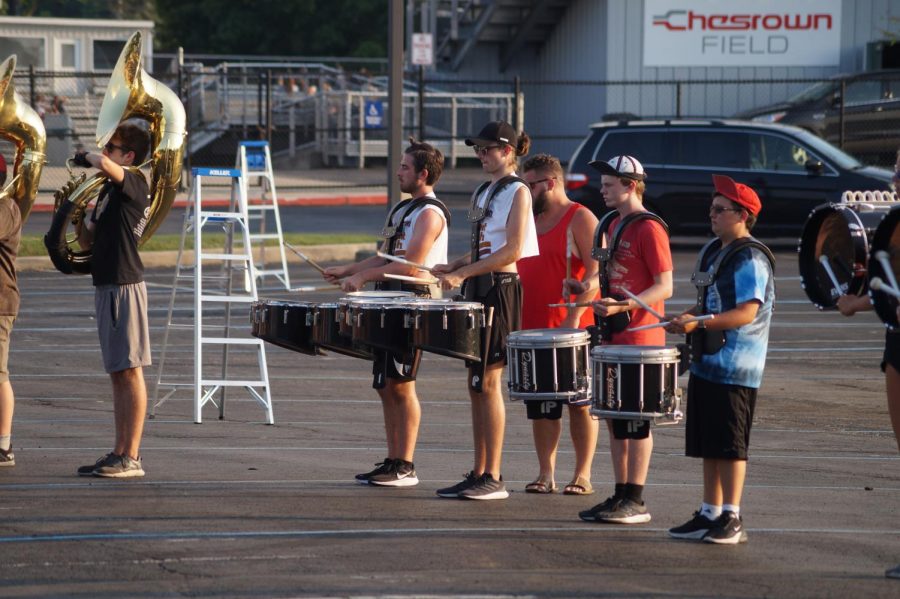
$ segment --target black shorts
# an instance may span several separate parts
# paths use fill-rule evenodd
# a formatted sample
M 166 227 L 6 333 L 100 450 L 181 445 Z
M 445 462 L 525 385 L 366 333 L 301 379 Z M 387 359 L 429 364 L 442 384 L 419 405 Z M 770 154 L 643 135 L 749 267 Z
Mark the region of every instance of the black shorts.
M 482 342 L 481 359 L 486 360 L 486 364 L 505 363 L 507 359 L 506 346 L 509 333 L 519 330 L 521 326 L 522 287 L 517 273 L 494 273 L 492 286 L 483 297 L 475 297 L 471 300 L 484 304 L 486 314 L 489 307 L 494 307 L 492 324 L 489 343 L 485 346 Z M 481 369 L 481 363 L 469 363 L 470 368 Z
M 611 419 L 611 429 L 614 438 L 618 440 L 632 439 L 639 440 L 648 438 L 650 435 L 650 426 L 651 424 L 649 420 L 635 420 Z
M 547 400 L 543 401 L 525 401 L 526 412 L 528 420 L 538 420 L 542 419 L 551 420 L 558 420 L 562 418 L 563 405 L 567 402 L 560 400 Z
M 398 382 L 408 382 L 415 381 L 421 358 L 421 350 L 410 349 L 408 352 L 400 353 L 389 352 L 385 350 L 375 349 L 373 367 L 373 389 L 384 389 L 388 378 Z
M 758 389 L 741 386 L 715 383 L 692 374 L 689 379 L 686 421 L 686 455 L 690 457 L 717 459 L 746 460 L 748 456 L 749 440 Z
M 887 365 L 892 366 L 896 372 L 900 372 L 900 332 L 894 332 L 886 331 L 885 346 L 881 368 L 882 372 L 886 372 Z

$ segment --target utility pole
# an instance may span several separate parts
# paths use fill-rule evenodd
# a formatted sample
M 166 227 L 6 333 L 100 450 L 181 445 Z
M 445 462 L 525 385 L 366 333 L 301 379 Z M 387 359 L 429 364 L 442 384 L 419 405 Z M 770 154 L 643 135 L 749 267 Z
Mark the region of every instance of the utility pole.
M 389 212 L 395 202 L 399 201 L 401 194 L 398 180 L 393 174 L 399 164 L 402 150 L 403 80 L 404 13 L 402 0 L 389 0 L 389 48 L 388 52 L 389 66 L 389 93 L 388 98 L 389 114 L 388 159 L 387 163 L 388 197 L 387 208 Z

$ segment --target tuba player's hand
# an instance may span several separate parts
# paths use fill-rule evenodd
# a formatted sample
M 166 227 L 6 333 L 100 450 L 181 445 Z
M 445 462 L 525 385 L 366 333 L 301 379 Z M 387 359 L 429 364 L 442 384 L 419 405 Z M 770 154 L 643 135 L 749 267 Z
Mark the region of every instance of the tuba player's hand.
M 84 168 L 92 168 L 93 165 L 87 160 L 87 156 L 88 152 L 76 152 L 71 162 L 76 166 Z

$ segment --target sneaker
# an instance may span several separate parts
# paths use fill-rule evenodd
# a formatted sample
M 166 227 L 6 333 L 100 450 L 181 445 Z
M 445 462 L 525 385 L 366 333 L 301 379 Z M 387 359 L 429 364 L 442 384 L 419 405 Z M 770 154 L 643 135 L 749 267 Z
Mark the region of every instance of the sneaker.
M 76 472 L 80 476 L 93 476 L 95 470 L 100 467 L 110 464 L 118 457 L 115 453 L 111 452 L 100 458 L 93 464 L 79 467 Z
M 885 571 L 885 577 L 890 578 L 896 579 L 900 579 L 900 565 Z
M 389 472 L 390 469 L 394 460 L 390 458 L 385 458 L 384 461 L 375 464 L 376 468 L 366 473 L 355 474 L 355 479 L 359 484 L 368 485 L 371 477 Z
M 378 486 L 405 487 L 417 485 L 419 481 L 416 474 L 413 463 L 400 459 L 392 460 L 391 467 L 385 472 L 373 475 L 369 479 L 369 484 Z
M 579 512 L 579 517 L 583 520 L 589 522 L 596 522 L 596 517 L 598 513 L 612 510 L 621 499 L 615 495 L 608 498 L 604 501 L 587 510 Z
M 469 471 L 464 477 L 462 481 L 452 486 L 436 490 L 436 494 L 440 497 L 445 498 L 460 498 L 460 493 L 474 485 L 480 478 L 474 474 L 474 471 Z
M 612 509 L 597 513 L 595 519 L 601 522 L 623 524 L 633 524 L 646 523 L 651 520 L 651 516 L 644 503 L 625 498 L 620 500 Z
M 692 519 L 683 525 L 669 529 L 668 533 L 670 537 L 680 539 L 701 540 L 716 523 L 706 516 L 701 514 L 700 511 L 695 511 Z
M 102 465 L 97 466 L 93 472 L 93 475 L 99 477 L 120 478 L 143 477 L 145 473 L 142 467 L 141 458 L 133 459 L 127 456 L 115 456 L 114 459 Z
M 470 487 L 459 492 L 459 498 L 479 500 L 489 500 L 504 499 L 508 498 L 509 494 L 506 489 L 501 475 L 500 480 L 495 480 L 490 474 L 485 473 L 474 482 Z
M 704 542 L 720 544 L 735 544 L 747 542 L 747 534 L 743 526 L 742 517 L 730 511 L 723 511 L 722 515 L 715 521 L 713 526 L 702 539 Z
M 9 451 L 0 449 L 0 467 L 10 467 L 15 466 L 15 456 L 10 447 Z

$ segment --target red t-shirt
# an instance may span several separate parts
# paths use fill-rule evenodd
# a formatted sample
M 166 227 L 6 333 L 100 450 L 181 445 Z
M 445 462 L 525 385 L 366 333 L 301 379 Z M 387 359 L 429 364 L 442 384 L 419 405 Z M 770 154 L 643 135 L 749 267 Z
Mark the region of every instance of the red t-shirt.
M 522 329 L 558 328 L 568 313 L 568 308 L 550 308 L 547 304 L 567 302 L 571 300 L 562 298 L 562 283 L 566 275 L 567 229 L 578 209 L 584 207 L 574 202 L 559 222 L 550 230 L 538 237 L 539 255 L 518 260 L 516 265 L 521 280 L 523 292 L 522 313 Z M 573 254 L 571 260 L 571 277 L 581 279 L 585 271 L 584 262 Z M 594 323 L 594 317 L 591 308 L 583 311 L 578 327 L 583 328 Z
M 627 298 L 622 292 L 623 287 L 636 296 L 654 284 L 654 277 L 664 272 L 672 271 L 673 267 L 668 235 L 660 224 L 652 220 L 645 219 L 630 223 L 622 233 L 618 247 L 609 268 L 611 292 Z M 613 335 L 610 345 L 642 345 L 665 346 L 665 330 L 661 327 L 637 332 L 624 331 Z M 630 328 L 660 322 L 657 318 L 640 308 L 631 311 L 632 318 Z M 664 302 L 660 301 L 650 305 L 656 311 L 664 315 Z M 614 231 L 620 219 L 616 217 L 611 224 L 609 231 Z

